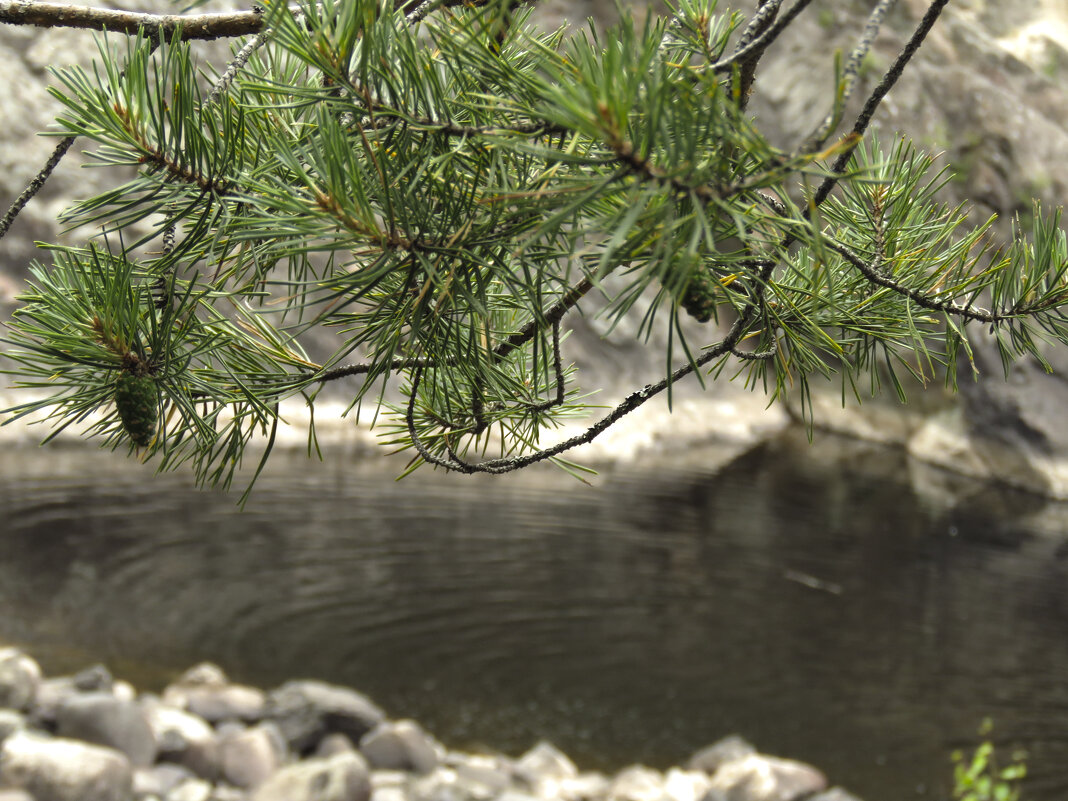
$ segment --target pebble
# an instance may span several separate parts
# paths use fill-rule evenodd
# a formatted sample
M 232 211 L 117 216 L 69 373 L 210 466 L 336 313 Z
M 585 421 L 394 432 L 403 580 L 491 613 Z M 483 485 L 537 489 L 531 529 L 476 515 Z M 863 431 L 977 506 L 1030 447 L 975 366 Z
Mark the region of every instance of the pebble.
M 190 669 L 158 696 L 140 692 L 99 664 L 72 676 L 44 678 L 33 659 L 16 649 L 0 649 L 0 801 L 802 801 L 861 801 L 842 788 L 827 789 L 826 777 L 811 765 L 761 754 L 741 737 L 730 736 L 694 753 L 684 766 L 662 772 L 637 764 L 612 775 L 580 771 L 568 755 L 550 742 L 540 742 L 518 757 L 449 751 L 415 720 L 391 720 L 366 696 L 349 688 L 312 680 L 292 681 L 270 692 L 232 682 L 220 667 L 207 662 Z

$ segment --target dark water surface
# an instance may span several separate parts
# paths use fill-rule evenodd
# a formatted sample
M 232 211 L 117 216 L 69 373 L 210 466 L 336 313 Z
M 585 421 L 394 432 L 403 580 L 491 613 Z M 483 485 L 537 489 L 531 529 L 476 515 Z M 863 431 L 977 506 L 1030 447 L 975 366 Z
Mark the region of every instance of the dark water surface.
M 158 476 L 115 455 L 74 451 L 9 451 L 0 458 L 0 639 L 23 644 L 53 672 L 102 661 L 139 685 L 157 688 L 196 660 L 216 660 L 237 680 L 267 686 L 301 675 L 349 684 L 370 694 L 394 717 L 415 716 L 449 746 L 520 752 L 542 737 L 557 743 L 584 767 L 615 768 L 639 760 L 663 768 L 727 733 L 740 732 L 766 752 L 808 760 L 869 801 L 947 797 L 951 749 L 972 743 L 980 720 L 993 717 L 997 743 L 1031 751 L 1031 799 L 1068 799 L 1068 550 L 1060 522 L 1068 512 L 1031 497 L 971 486 L 944 504 L 938 482 L 920 481 L 920 496 L 907 484 L 910 467 L 900 453 L 821 436 L 813 449 L 792 433 L 715 471 L 655 464 L 607 471 L 590 488 L 553 471 L 482 480 L 426 472 L 397 483 L 381 459 L 330 458 L 326 464 L 281 460 L 263 477 L 247 512 L 235 509 L 236 497 L 194 490 L 184 477 Z

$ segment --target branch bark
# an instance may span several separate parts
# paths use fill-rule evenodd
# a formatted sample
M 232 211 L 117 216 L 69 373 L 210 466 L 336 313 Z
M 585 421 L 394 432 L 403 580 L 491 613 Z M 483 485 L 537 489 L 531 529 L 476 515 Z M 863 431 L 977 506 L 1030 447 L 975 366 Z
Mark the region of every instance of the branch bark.
M 207 40 L 251 35 L 261 31 L 264 22 L 262 12 L 253 11 L 191 15 L 166 15 L 128 12 L 109 9 L 37 2 L 30 0 L 0 0 L 0 23 L 51 28 L 64 27 L 112 31 L 132 35 L 143 29 L 145 35 L 154 38 L 164 35 L 170 39 L 180 27 L 182 40 Z

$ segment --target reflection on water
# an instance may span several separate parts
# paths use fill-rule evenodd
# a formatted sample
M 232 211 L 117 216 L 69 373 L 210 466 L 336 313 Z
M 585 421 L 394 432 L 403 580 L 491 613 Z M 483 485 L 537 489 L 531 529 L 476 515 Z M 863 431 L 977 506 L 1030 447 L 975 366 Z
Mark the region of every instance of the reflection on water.
M 951 508 L 939 508 L 904 485 L 908 469 L 900 453 L 821 438 L 815 451 L 792 434 L 715 472 L 658 466 L 610 471 L 591 488 L 551 471 L 484 480 L 427 473 L 396 483 L 378 459 L 279 463 L 263 478 L 247 512 L 236 510 L 233 497 L 192 490 L 182 477 L 157 477 L 108 453 L 12 453 L 0 459 L 0 605 L 0 638 L 26 644 L 53 671 L 102 660 L 139 683 L 158 686 L 195 660 L 214 659 L 238 679 L 267 686 L 299 674 L 345 683 L 366 691 L 395 716 L 416 716 L 450 746 L 486 745 L 514 753 L 548 737 L 586 765 L 613 768 L 636 760 L 663 767 L 724 734 L 738 731 L 769 752 L 809 760 L 870 801 L 945 797 L 951 748 L 971 741 L 983 716 L 993 717 L 997 739 L 1030 749 L 1034 799 L 1063 798 L 1068 787 L 1068 565 L 1049 511 L 1033 498 L 981 490 Z

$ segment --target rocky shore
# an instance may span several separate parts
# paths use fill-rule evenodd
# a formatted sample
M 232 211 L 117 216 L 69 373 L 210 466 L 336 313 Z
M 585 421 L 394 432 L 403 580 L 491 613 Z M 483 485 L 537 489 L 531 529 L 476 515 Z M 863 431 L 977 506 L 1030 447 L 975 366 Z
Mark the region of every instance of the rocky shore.
M 159 695 L 141 692 L 97 665 L 72 676 L 44 677 L 38 663 L 17 648 L 0 649 L 0 801 L 549 801 L 859 801 L 841 788 L 828 789 L 827 778 L 816 768 L 800 762 L 763 755 L 740 737 L 730 736 L 694 753 L 683 765 L 663 772 L 635 764 L 612 776 L 579 770 L 561 750 L 544 741 L 517 758 L 491 753 L 466 753 L 448 749 L 413 720 L 391 720 L 373 701 L 353 689 L 311 680 L 295 680 L 269 691 L 231 682 L 219 667 L 207 663 L 191 668 Z

